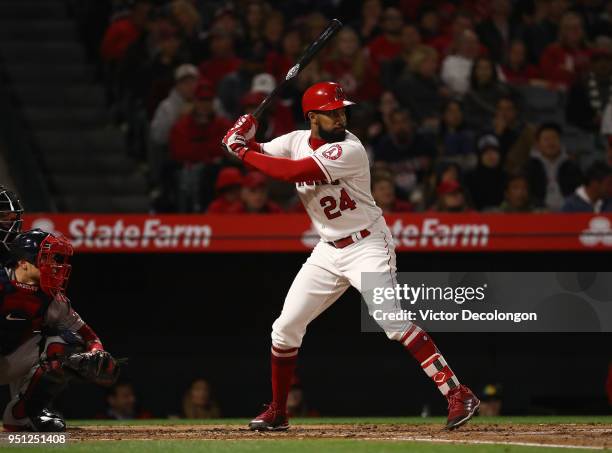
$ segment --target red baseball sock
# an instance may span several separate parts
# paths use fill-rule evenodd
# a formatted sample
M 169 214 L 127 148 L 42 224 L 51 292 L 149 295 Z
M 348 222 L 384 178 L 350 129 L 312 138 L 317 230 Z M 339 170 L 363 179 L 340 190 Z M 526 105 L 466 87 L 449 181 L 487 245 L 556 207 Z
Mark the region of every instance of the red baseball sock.
M 271 368 L 272 384 L 273 402 L 279 410 L 286 412 L 287 399 L 296 366 L 298 350 L 298 348 L 285 349 L 277 348 L 273 344 L 271 354 Z
M 441 393 L 445 396 L 453 389 L 460 385 L 458 380 L 442 355 L 429 335 L 417 326 L 413 324 L 405 333 L 402 337 L 400 341 L 404 346 L 419 363 L 425 372 L 436 384 Z

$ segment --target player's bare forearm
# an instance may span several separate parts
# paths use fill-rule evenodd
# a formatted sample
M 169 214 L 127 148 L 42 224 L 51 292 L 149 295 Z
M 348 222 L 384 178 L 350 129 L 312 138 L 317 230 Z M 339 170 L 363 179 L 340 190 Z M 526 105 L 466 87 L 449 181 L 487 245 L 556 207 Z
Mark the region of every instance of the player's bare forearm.
M 244 162 L 260 171 L 271 178 L 294 183 L 312 181 L 326 181 L 325 175 L 317 163 L 310 157 L 296 160 L 280 157 L 270 156 L 256 152 L 247 152 L 244 156 Z

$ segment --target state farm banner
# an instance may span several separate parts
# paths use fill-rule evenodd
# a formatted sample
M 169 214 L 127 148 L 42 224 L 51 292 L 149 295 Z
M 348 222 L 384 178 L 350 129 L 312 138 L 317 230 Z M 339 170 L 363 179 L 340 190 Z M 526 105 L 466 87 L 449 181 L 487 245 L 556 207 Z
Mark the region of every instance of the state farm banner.
M 78 252 L 255 252 L 283 252 L 308 251 L 320 240 L 306 215 L 299 214 L 255 215 L 151 215 L 129 214 L 40 214 L 25 215 L 24 229 L 37 228 L 53 232 L 60 232 L 70 239 Z M 415 251 L 477 251 L 612 250 L 612 215 L 572 214 L 453 214 L 420 213 L 385 216 L 400 252 Z

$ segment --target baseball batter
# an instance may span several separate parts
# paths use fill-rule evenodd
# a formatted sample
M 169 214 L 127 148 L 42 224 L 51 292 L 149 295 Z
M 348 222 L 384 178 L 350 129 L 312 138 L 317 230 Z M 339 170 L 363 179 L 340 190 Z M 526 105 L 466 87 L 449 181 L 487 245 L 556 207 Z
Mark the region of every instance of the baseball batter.
M 282 311 L 272 328 L 271 368 L 273 400 L 264 411 L 249 423 L 251 430 L 286 430 L 289 426 L 286 411 L 286 402 L 300 347 L 308 324 L 336 301 L 350 285 L 363 293 L 370 288 L 362 288 L 361 276 L 362 272 L 375 272 L 380 275 L 388 275 L 383 284 L 391 287 L 395 286 L 396 263 L 393 239 L 384 219 L 371 194 L 369 161 L 365 149 L 357 137 L 346 130 L 347 122 L 345 108 L 354 103 L 347 100 L 340 85 L 332 82 L 320 82 L 307 89 L 302 100 L 303 113 L 310 122 L 310 130 L 293 131 L 262 145 L 254 141 L 258 121 L 251 115 L 242 115 L 222 140 L 227 149 L 250 166 L 273 178 L 296 183 L 298 194 L 321 239 L 297 275 L 286 297 Z M 449 410 L 447 428 L 454 429 L 467 422 L 478 409 L 480 402 L 469 389 L 461 384 L 428 334 L 408 321 L 380 323 L 389 338 L 400 342 L 420 364 L 422 368 L 448 400 Z

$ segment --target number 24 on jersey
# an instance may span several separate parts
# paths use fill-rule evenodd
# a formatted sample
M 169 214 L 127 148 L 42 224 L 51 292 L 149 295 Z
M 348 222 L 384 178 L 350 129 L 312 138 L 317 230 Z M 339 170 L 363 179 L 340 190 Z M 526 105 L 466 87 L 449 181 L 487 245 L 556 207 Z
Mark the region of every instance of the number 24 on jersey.
M 342 188 L 340 193 L 339 204 L 334 197 L 330 196 L 326 196 L 320 199 L 320 204 L 323 208 L 324 212 L 328 219 L 334 219 L 341 216 L 343 211 L 348 209 L 352 210 L 356 209 L 356 202 L 352 199 L 350 197 L 344 188 Z

